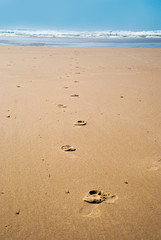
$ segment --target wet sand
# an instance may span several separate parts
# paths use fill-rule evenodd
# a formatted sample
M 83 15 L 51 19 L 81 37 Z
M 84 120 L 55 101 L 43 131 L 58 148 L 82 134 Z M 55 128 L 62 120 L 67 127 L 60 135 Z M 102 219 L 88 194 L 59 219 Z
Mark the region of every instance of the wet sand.
M 37 239 L 41 240 L 50 239 L 84 239 L 151 240 L 161 240 L 161 94 L 161 48 L 63 48 L 0 46 L 0 149 L 0 239 Z M 115 196 L 114 201 L 104 201 L 98 204 L 91 204 L 82 200 L 90 190 L 103 191 Z M 65 145 L 72 146 L 76 151 L 65 151 L 60 148 Z M 85 121 L 86 124 L 81 125 L 79 121 Z

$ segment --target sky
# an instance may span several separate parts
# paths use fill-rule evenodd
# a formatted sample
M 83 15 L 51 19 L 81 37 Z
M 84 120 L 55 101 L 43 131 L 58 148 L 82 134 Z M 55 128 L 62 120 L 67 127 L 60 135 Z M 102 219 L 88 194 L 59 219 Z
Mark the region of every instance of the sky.
M 161 30 L 161 0 L 0 0 L 0 28 L 19 28 L 42 29 L 65 30 L 129 30 L 133 31 L 152 30 Z

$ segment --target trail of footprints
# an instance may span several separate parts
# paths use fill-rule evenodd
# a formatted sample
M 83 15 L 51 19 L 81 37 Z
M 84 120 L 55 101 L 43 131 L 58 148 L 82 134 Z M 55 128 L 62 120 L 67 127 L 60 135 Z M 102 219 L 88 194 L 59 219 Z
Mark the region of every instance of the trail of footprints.
M 91 190 L 81 199 L 83 200 L 85 205 L 79 210 L 79 213 L 81 216 L 96 217 L 100 216 L 100 211 L 98 208 L 99 204 L 103 202 L 109 203 L 113 203 L 119 198 L 115 195 L 110 194 L 112 193 L 105 193 L 104 191 L 96 190 Z M 62 146 L 61 145 L 61 150 L 65 152 L 72 152 L 76 151 L 76 148 L 73 146 L 67 144 Z M 82 127 L 87 125 L 87 122 L 83 120 L 78 120 L 73 124 L 75 128 L 76 127 Z M 79 66 L 78 59 L 76 59 L 76 63 L 75 70 L 76 68 L 75 74 L 78 75 L 82 73 L 79 70 Z M 78 98 L 79 96 L 80 95 L 75 93 L 70 95 L 71 98 Z M 63 105 L 63 104 L 60 104 L 56 105 L 60 108 L 65 108 L 68 107 Z M 76 83 L 79 83 L 79 81 L 77 79 L 72 82 Z M 68 89 L 68 86 L 66 86 L 62 88 Z M 78 52 L 75 52 L 76 56 L 78 55 Z M 66 77 L 70 77 L 67 73 L 66 76 Z M 65 193 L 70 193 L 69 191 Z M 72 66 L 71 63 L 70 66 Z
M 90 190 L 82 199 L 85 205 L 84 205 L 79 209 L 79 213 L 81 216 L 90 217 L 96 217 L 100 216 L 101 212 L 100 211 L 98 208 L 100 203 L 104 202 L 109 203 L 113 203 L 119 198 L 115 195 L 110 194 L 112 193 L 106 193 L 103 191 L 97 190 L 93 189 L 95 190 Z M 62 146 L 61 145 L 61 150 L 65 152 L 75 152 L 76 150 L 76 148 L 67 144 Z M 79 70 L 79 65 L 77 57 L 79 53 L 80 52 L 75 51 L 74 53 L 76 57 L 75 62 L 76 66 L 75 67 L 76 72 L 75 70 L 74 74 L 76 75 L 80 75 L 81 73 Z M 78 120 L 72 125 L 75 127 L 83 127 L 87 125 L 87 122 L 83 120 Z M 63 109 L 67 108 L 67 106 L 61 103 L 57 105 L 58 108 Z M 78 94 L 75 93 L 70 95 L 71 98 L 79 98 L 79 94 Z M 6 118 L 10 118 L 11 117 L 11 113 L 9 109 L 8 111 L 8 115 L 7 113 Z M 65 76 L 66 77 L 70 79 L 70 74 L 72 74 L 72 72 L 68 73 L 66 73 Z M 74 83 L 78 83 L 80 82 L 76 79 L 72 82 Z M 70 190 L 66 190 L 65 194 L 70 194 Z M 16 213 L 16 215 L 20 215 L 20 211 L 19 209 Z M 48 172 L 48 179 L 49 178 L 51 177 L 51 174 Z M 66 89 L 70 88 L 67 86 L 62 87 L 65 89 Z M 21 88 L 20 84 L 15 87 L 20 88 Z M 42 159 L 43 163 L 45 161 L 44 158 Z M 0 194 L 4 194 L 3 190 Z M 48 170 L 48 167 L 46 170 L 48 171 Z M 39 137 L 41 138 L 40 134 Z M 72 66 L 72 64 L 69 65 Z M 71 71 L 73 70 L 72 68 Z M 87 202 L 87 206 L 86 204 Z

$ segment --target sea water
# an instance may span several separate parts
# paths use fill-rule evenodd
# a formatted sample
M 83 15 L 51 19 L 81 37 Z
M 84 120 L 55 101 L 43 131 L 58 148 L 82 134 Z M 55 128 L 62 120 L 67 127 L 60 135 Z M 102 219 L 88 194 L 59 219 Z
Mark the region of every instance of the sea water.
M 15 29 L 0 29 L 0 45 L 14 45 L 23 46 L 21 45 L 28 46 L 41 46 L 64 47 L 161 47 L 161 30 L 155 31 L 141 31 L 137 32 L 127 31 L 72 31 L 64 31 L 42 30 Z

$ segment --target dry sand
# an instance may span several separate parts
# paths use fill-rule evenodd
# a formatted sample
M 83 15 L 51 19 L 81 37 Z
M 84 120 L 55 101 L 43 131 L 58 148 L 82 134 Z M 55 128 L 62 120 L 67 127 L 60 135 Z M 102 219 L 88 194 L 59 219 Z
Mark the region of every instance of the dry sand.
M 58 239 L 85 239 L 150 240 L 161 240 L 161 48 L 61 48 L 1 46 L 0 51 L 0 172 L 0 240 L 11 239 L 15 240 L 31 239 L 35 240 Z M 92 204 L 82 201 L 88 191 L 93 189 L 102 190 L 116 195 L 118 199 L 110 204 L 105 201 L 99 204 Z M 61 146 L 68 144 L 74 147 L 77 151 L 67 152 L 62 151 Z M 74 126 L 79 119 L 88 122 L 83 126 Z

